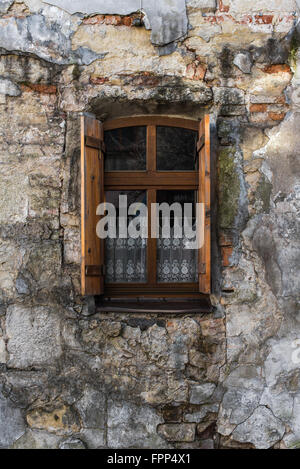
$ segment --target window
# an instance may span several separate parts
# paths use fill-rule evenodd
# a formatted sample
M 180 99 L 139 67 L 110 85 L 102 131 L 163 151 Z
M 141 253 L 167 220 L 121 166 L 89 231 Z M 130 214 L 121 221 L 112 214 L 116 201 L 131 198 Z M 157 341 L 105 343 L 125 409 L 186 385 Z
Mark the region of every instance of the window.
M 210 149 L 209 116 L 205 116 L 201 122 L 186 119 L 157 116 L 122 118 L 102 123 L 90 115 L 83 115 L 82 119 L 81 138 L 82 145 L 81 170 L 81 202 L 82 218 L 81 234 L 82 256 L 82 293 L 86 295 L 104 294 L 109 297 L 138 296 L 166 297 L 171 296 L 194 297 L 202 293 L 210 293 Z M 118 220 L 122 209 L 120 204 L 122 200 L 127 200 L 127 206 L 133 206 L 137 210 L 127 213 L 126 228 L 136 219 L 140 206 L 147 207 L 147 237 L 121 236 L 118 229 L 114 238 L 100 239 L 96 233 L 96 226 L 101 217 L 96 214 L 98 205 L 105 201 L 113 205 Z M 198 249 L 191 249 L 191 239 L 183 234 L 182 238 L 176 235 L 176 220 L 171 209 L 168 237 L 164 237 L 164 218 L 158 212 L 157 224 L 154 230 L 151 207 L 155 204 L 167 204 L 172 207 L 177 204 L 183 215 L 187 203 L 191 208 L 188 219 L 191 230 L 196 228 L 196 201 L 205 205 L 204 228 L 204 244 Z

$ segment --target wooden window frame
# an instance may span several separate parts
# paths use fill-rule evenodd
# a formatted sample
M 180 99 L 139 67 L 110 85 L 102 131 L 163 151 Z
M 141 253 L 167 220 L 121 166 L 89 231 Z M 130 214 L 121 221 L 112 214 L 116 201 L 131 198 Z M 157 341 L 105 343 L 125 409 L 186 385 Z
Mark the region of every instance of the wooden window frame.
M 137 116 L 114 119 L 100 124 L 100 128 L 94 126 L 93 131 L 103 139 L 104 131 L 136 126 L 146 126 L 147 135 L 146 148 L 146 171 L 104 171 L 104 164 L 102 159 L 102 176 L 97 173 L 98 182 L 102 185 L 100 190 L 101 196 L 108 190 L 147 190 L 148 222 L 149 236 L 147 240 L 147 283 L 106 283 L 102 272 L 98 272 L 102 288 L 94 289 L 97 294 L 102 294 L 106 297 L 116 298 L 125 297 L 157 297 L 181 297 L 198 298 L 210 292 L 210 163 L 209 116 L 205 116 L 201 122 L 189 119 L 161 116 Z M 150 236 L 150 230 L 151 204 L 156 202 L 156 190 L 197 190 L 197 201 L 205 202 L 205 244 L 198 252 L 199 282 L 191 283 L 173 283 L 157 282 L 156 259 L 157 239 Z M 156 171 L 156 126 L 178 127 L 198 131 L 198 140 L 197 147 L 199 158 L 199 169 L 192 171 Z M 96 250 L 98 254 L 98 262 L 105 265 L 104 252 L 104 243 L 101 239 Z M 91 156 L 91 149 L 85 147 L 82 143 L 82 167 L 86 166 L 87 152 Z M 82 209 L 82 215 L 83 223 L 88 223 L 86 214 L 88 205 L 85 200 Z M 84 123 L 86 117 L 83 117 L 82 126 L 82 142 L 87 131 Z M 88 185 L 88 178 L 82 170 L 82 177 L 85 182 L 82 187 Z M 100 143 L 98 150 L 102 158 L 104 147 Z M 82 271 L 82 276 L 87 276 L 88 270 L 85 265 Z M 86 187 L 82 191 L 82 200 L 84 201 L 85 193 L 90 189 Z M 82 253 L 89 251 L 88 246 L 83 246 Z M 82 294 L 90 294 L 83 287 Z M 96 202 L 95 200 L 92 204 L 93 210 Z M 92 157 L 96 158 L 93 152 Z

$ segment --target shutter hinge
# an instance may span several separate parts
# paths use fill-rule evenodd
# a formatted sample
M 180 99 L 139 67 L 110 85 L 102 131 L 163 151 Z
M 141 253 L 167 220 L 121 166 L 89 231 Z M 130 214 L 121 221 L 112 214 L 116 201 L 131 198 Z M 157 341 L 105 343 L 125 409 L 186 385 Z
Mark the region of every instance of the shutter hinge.
M 104 153 L 105 151 L 105 146 L 104 141 L 98 138 L 89 136 L 85 136 L 85 146 L 97 149 Z
M 87 265 L 85 268 L 85 275 L 89 277 L 100 277 L 105 275 L 105 266 L 103 265 Z

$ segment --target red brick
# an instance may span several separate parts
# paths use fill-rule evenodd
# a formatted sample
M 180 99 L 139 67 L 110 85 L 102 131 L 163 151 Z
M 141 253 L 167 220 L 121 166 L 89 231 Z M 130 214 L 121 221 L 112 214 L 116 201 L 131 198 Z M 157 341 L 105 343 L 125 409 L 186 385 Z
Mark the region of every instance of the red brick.
M 194 80 L 203 80 L 205 76 L 207 68 L 208 67 L 204 64 L 200 64 L 196 61 L 188 65 L 186 69 L 186 74 L 187 78 Z
M 97 15 L 92 17 L 84 19 L 83 22 L 85 24 L 100 24 L 104 22 L 105 16 L 103 15 Z
M 286 104 L 286 99 L 284 95 L 281 96 L 280 96 L 276 99 L 276 103 L 281 104 Z
M 203 80 L 205 76 L 207 67 L 205 65 L 201 64 L 200 64 L 196 66 L 196 68 L 194 78 L 196 80 Z
M 285 64 L 272 64 L 274 65 L 269 65 L 264 68 L 263 70 L 265 73 L 272 74 L 283 73 L 287 73 L 291 74 L 291 70 L 289 65 Z
M 122 24 L 122 21 L 121 16 L 117 15 L 106 15 L 105 18 L 105 24 L 110 25 L 118 26 Z
M 130 27 L 132 25 L 133 19 L 132 17 L 128 16 L 124 17 L 121 19 L 123 20 L 122 22 L 125 26 Z
M 272 24 L 273 19 L 273 15 L 255 15 L 255 23 L 258 24 Z
M 269 114 L 268 114 L 270 119 L 276 121 L 278 121 L 283 120 L 286 114 L 286 113 L 283 112 L 279 113 L 273 112 L 269 112 Z
M 250 111 L 251 113 L 266 112 L 267 108 L 267 105 L 265 104 L 251 104 L 250 107 Z
M 222 264 L 224 267 L 228 267 L 231 264 L 229 259 L 233 252 L 233 247 L 231 246 L 224 246 L 222 247 L 221 248 L 222 260 Z
M 55 94 L 57 93 L 57 89 L 55 85 L 35 84 L 31 84 L 29 83 L 21 85 L 21 88 L 25 91 L 33 91 L 44 94 Z
M 230 5 L 225 5 L 223 4 L 223 0 L 219 0 L 219 10 L 220 12 L 224 12 L 226 13 L 228 12 L 230 7 L 228 6 Z
M 108 15 L 95 15 L 95 16 L 88 18 L 84 19 L 83 22 L 85 24 L 89 24 L 93 25 L 98 24 L 103 24 L 103 23 L 108 25 L 119 26 L 123 25 L 129 27 L 131 27 L 133 22 L 133 16 Z

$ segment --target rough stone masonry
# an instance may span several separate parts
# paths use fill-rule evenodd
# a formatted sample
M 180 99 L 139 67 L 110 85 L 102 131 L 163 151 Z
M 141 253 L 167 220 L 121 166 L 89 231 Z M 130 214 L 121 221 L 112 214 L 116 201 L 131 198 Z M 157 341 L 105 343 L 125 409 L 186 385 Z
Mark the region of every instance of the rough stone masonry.
M 300 161 L 300 45 L 299 1 L 290 0 L 194 0 L 105 2 L 89 0 L 81 1 L 0 0 L 0 415 L 0 448 L 300 448 L 300 252 L 299 245 Z M 155 113 L 200 118 L 210 112 L 215 132 L 218 210 L 214 232 L 215 242 L 213 314 L 155 314 L 95 313 L 89 301 L 79 294 L 80 230 L 79 113 L 92 111 L 101 119 L 126 115 Z

